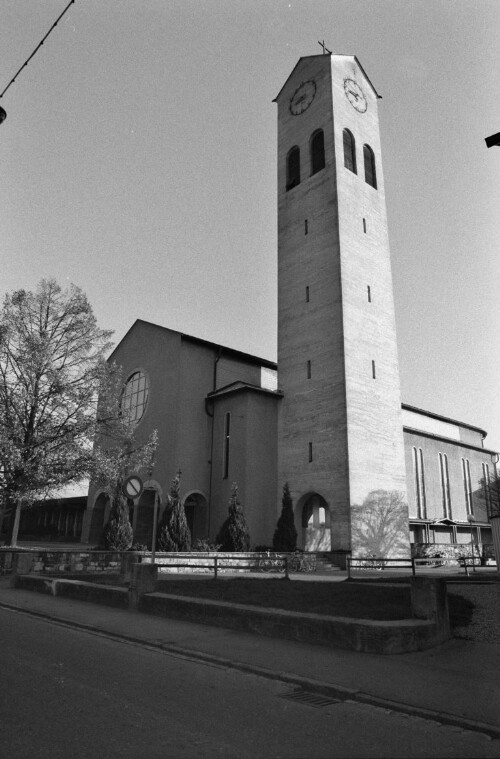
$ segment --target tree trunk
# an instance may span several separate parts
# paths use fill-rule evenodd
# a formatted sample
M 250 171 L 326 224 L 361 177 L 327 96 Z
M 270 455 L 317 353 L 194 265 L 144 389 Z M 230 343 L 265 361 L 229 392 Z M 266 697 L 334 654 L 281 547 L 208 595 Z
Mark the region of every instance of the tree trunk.
M 20 522 L 21 506 L 22 501 L 19 497 L 16 502 L 16 507 L 13 528 L 12 526 L 12 531 L 10 541 L 10 546 L 14 547 L 17 546 L 17 541 L 19 529 Z

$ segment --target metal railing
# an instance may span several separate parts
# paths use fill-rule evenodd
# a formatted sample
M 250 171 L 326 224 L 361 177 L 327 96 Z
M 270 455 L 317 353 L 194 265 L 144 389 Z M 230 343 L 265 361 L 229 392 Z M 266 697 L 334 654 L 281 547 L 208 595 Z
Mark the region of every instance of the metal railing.
M 380 571 L 387 568 L 406 569 L 410 569 L 414 577 L 416 573 L 416 563 L 418 560 L 414 558 L 402 557 L 392 558 L 386 557 L 368 556 L 358 557 L 352 556 L 347 558 L 346 561 L 348 580 L 352 578 L 352 571 L 357 569 L 362 570 Z
M 384 569 L 389 569 L 394 570 L 401 569 L 406 570 L 411 569 L 412 576 L 416 575 L 418 567 L 435 567 L 454 566 L 463 567 L 467 576 L 469 576 L 469 567 L 472 566 L 474 572 L 476 567 L 481 565 L 481 557 L 473 556 L 445 557 L 416 557 L 394 558 L 370 556 L 359 557 L 347 557 L 346 561 L 348 578 L 351 579 L 353 570 L 365 570 L 380 571 Z

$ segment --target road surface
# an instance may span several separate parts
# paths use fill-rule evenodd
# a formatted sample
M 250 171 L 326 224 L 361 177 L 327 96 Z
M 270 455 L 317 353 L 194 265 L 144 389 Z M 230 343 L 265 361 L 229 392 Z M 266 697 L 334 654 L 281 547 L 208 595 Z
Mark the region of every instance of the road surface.
M 0 753 L 1 757 L 57 759 L 143 759 L 182 759 L 279 757 L 297 759 L 332 757 L 500 757 L 500 742 L 476 733 L 350 701 L 310 704 L 309 699 L 289 700 L 296 691 L 290 685 L 175 655 L 141 645 L 122 642 L 0 608 L 0 727 Z M 164 640 L 168 641 L 168 625 L 166 621 Z

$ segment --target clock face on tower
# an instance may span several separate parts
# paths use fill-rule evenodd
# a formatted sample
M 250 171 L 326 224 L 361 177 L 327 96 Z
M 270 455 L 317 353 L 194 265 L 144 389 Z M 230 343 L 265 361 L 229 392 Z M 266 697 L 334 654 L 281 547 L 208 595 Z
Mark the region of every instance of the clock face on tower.
M 367 110 L 367 100 L 359 84 L 353 79 L 348 78 L 344 80 L 344 90 L 347 98 L 351 104 L 358 112 L 363 113 Z
M 311 105 L 316 93 L 316 83 L 312 80 L 308 80 L 300 85 L 294 93 L 290 100 L 290 113 L 293 115 L 300 115 Z

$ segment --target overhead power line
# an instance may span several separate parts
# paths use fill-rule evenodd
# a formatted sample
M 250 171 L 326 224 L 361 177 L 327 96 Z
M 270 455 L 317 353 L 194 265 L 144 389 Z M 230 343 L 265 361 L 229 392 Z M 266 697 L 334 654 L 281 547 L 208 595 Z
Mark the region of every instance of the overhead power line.
M 24 63 L 1 93 L 0 98 L 5 94 L 10 87 L 15 81 L 18 76 L 21 72 L 28 64 L 34 56 L 50 34 L 57 25 L 60 20 L 65 14 L 69 8 L 76 0 L 71 0 L 68 4 L 38 45 L 29 57 Z

